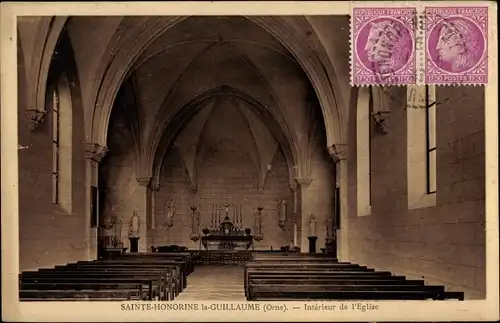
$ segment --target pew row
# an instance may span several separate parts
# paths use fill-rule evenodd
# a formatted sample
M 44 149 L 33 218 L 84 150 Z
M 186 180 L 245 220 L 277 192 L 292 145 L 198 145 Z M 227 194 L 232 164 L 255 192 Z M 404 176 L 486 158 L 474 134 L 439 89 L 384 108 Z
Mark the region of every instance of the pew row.
M 432 299 L 436 300 L 453 299 L 463 300 L 463 292 L 446 292 L 443 286 L 427 286 L 423 280 L 407 280 L 405 276 L 394 276 L 390 271 L 379 271 L 359 265 L 346 262 L 339 262 L 334 259 L 323 256 L 309 255 L 281 255 L 271 254 L 263 256 L 260 254 L 251 256 L 253 260 L 245 265 L 245 278 L 244 285 L 246 298 L 251 301 L 292 300 L 419 300 Z
M 139 272 L 131 272 L 121 273 L 111 272 L 107 273 L 90 271 L 82 272 L 68 272 L 54 271 L 54 272 L 24 273 L 20 281 L 19 291 L 36 290 L 41 292 L 51 290 L 66 290 L 67 292 L 74 291 L 76 296 L 76 292 L 87 291 L 99 291 L 104 292 L 110 289 L 114 290 L 123 289 L 131 289 L 130 284 L 134 284 L 135 290 L 139 295 L 138 299 L 145 300 L 151 300 L 155 299 L 164 300 L 170 300 L 174 298 L 177 293 L 171 279 L 163 272 L 153 272 L 149 273 Z M 34 284 L 39 287 L 33 287 Z
M 172 300 L 187 286 L 187 277 L 194 269 L 190 254 L 176 254 L 172 255 L 168 254 L 161 254 L 157 256 L 141 255 L 126 256 L 111 260 L 82 261 L 48 269 L 41 269 L 37 271 L 24 272 L 20 275 L 19 294 L 21 300 L 95 300 Z

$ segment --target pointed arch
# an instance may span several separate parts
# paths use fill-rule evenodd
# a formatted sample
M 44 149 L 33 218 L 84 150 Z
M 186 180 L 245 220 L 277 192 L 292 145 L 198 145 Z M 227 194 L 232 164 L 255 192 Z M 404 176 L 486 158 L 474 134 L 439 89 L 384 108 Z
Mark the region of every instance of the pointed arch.
M 276 38 L 284 47 L 288 49 L 306 73 L 318 96 L 325 123 L 328 145 L 343 143 L 345 139 L 340 106 L 342 102 L 336 98 L 336 93 L 340 90 L 335 83 L 335 72 L 329 61 L 324 48 L 320 47 L 314 49 L 309 46 L 307 40 L 303 39 L 287 23 L 283 17 L 264 17 L 248 16 L 247 18 L 263 28 Z M 96 95 L 96 108 L 90 121 L 88 131 L 92 141 L 102 144 L 106 142 L 108 124 L 113 101 L 122 82 L 145 47 L 167 30 L 188 17 L 170 17 L 157 22 L 153 21 L 136 37 L 132 43 L 123 45 L 122 49 L 114 55 L 111 62 L 105 63 L 107 67 L 103 69 L 103 77 Z M 302 24 L 310 24 L 304 17 L 300 18 Z M 318 57 L 317 51 L 321 52 Z
M 203 107 L 208 100 L 212 100 L 221 95 L 232 97 L 236 99 L 241 100 L 258 115 L 261 116 L 264 122 L 278 141 L 283 150 L 289 169 L 291 181 L 295 176 L 295 170 L 294 166 L 297 161 L 296 149 L 290 139 L 290 134 L 287 134 L 287 129 L 283 128 L 264 106 L 256 99 L 242 91 L 233 87 L 227 86 L 220 86 L 203 93 L 192 99 L 183 106 L 173 117 L 164 129 L 156 129 L 158 141 L 151 141 L 148 149 L 151 153 L 151 158 L 148 166 L 151 176 L 155 179 L 155 183 L 159 183 L 159 176 L 164 158 L 173 139 L 178 132 L 187 121 L 202 107 Z

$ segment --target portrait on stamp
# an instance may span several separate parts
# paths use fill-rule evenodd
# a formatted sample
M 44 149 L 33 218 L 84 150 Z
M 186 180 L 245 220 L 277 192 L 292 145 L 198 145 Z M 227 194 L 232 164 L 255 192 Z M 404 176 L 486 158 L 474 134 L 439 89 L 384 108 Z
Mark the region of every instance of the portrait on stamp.
M 485 83 L 487 79 L 487 64 L 486 53 L 487 47 L 486 34 L 487 12 L 486 8 L 426 8 L 425 14 L 426 28 L 426 82 L 431 83 Z
M 390 9 L 380 8 L 354 8 L 352 37 L 353 41 L 353 84 L 411 84 L 415 82 L 415 42 L 414 37 L 416 13 L 416 8 L 405 8 L 401 9 L 395 8 Z

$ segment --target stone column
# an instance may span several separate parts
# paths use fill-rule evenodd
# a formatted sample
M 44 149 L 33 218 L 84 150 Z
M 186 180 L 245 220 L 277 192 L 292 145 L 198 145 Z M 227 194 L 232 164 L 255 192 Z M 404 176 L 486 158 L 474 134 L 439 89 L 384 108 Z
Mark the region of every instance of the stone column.
M 149 206 L 150 206 L 151 182 L 151 177 L 137 177 L 138 186 L 136 189 L 136 196 L 135 211 L 139 217 L 140 221 L 140 227 L 139 234 L 140 238 L 139 243 L 139 252 L 147 252 L 149 251 L 147 243 L 147 234 L 150 220 L 150 212 L 152 211 Z
M 341 228 L 333 230 L 336 232 L 337 250 L 337 256 L 338 260 L 347 261 L 348 259 L 348 185 L 347 148 L 348 148 L 346 144 L 335 144 L 327 148 L 328 152 L 333 159 L 336 165 L 336 186 L 340 188 L 340 221 Z M 335 224 L 336 229 L 338 224 Z
M 309 224 L 309 214 L 314 212 L 313 208 L 311 195 L 310 190 L 310 185 L 312 181 L 312 178 L 309 177 L 305 178 L 296 178 L 295 180 L 297 184 L 296 192 L 297 202 L 297 209 L 300 221 L 298 224 L 298 245 L 300 248 L 301 252 L 308 252 L 309 248 L 308 236 L 309 234 L 308 230 Z
M 91 186 L 98 187 L 98 165 L 109 149 L 96 143 L 84 143 L 86 157 L 85 172 L 85 182 L 86 192 L 85 197 L 86 201 L 85 206 L 85 232 L 87 251 L 87 259 L 92 260 L 97 259 L 97 247 L 98 231 L 99 217 L 100 209 L 97 210 L 98 217 L 97 222 L 97 227 L 91 228 L 91 195 L 92 193 Z

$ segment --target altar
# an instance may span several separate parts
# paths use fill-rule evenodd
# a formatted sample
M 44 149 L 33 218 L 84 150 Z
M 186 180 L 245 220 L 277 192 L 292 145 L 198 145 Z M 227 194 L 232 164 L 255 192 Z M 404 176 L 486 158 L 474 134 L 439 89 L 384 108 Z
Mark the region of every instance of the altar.
M 218 249 L 227 250 L 233 250 L 241 243 L 248 251 L 251 247 L 253 251 L 253 237 L 250 235 L 241 236 L 235 235 L 236 236 L 228 235 L 210 235 L 208 236 L 203 236 L 201 239 L 201 243 L 206 250 L 208 250 L 210 245 L 217 245 Z
M 254 238 L 251 234 L 251 230 L 247 228 L 243 230 L 241 225 L 237 225 L 242 222 L 238 220 L 236 226 L 229 217 L 229 211 L 227 203 L 226 205 L 226 213 L 223 221 L 219 221 L 219 226 L 212 229 L 205 228 L 203 231 L 204 235 L 200 240 L 200 245 L 199 249 L 201 250 L 202 246 L 208 251 L 210 246 L 216 246 L 218 251 L 219 250 L 231 251 L 236 249 L 237 247 L 242 246 L 247 250 L 253 249 L 253 242 Z M 238 219 L 239 215 L 233 214 L 233 220 Z

